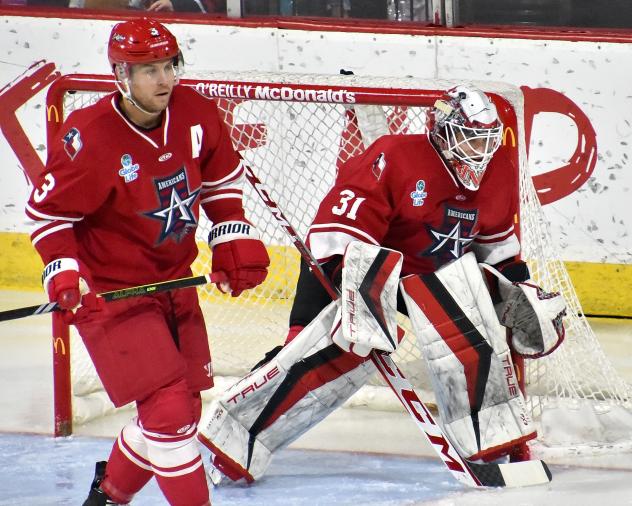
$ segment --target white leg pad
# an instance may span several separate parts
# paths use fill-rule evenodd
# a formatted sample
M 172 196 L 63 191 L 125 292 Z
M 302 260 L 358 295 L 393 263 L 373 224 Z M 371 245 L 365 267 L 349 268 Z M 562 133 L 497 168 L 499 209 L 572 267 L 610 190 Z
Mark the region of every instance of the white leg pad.
M 535 437 L 535 431 L 519 388 L 506 340 L 505 330 L 499 323 L 489 294 L 473 254 L 468 254 L 431 275 L 409 276 L 402 281 L 401 286 L 412 324 L 424 357 L 427 361 L 438 404 L 441 422 L 448 436 L 463 457 L 475 459 L 493 457 L 521 442 Z
M 201 442 L 210 449 L 213 454 L 212 463 L 224 474 L 235 481 L 243 477 L 249 483 L 261 477 L 269 466 L 272 455 L 271 451 L 255 439 L 251 451 L 249 447 L 250 435 L 247 429 L 232 416 L 229 410 L 225 408 L 219 400 L 214 400 L 208 408 L 208 416 L 204 431 L 200 430 L 198 436 Z
M 331 341 L 330 330 L 339 304 L 331 303 L 271 361 L 252 372 L 232 386 L 216 401 L 200 423 L 199 438 L 215 455 L 214 462 L 231 479 L 243 478 L 250 482 L 261 477 L 269 465 L 271 454 L 278 449 L 284 448 L 342 404 L 374 375 L 376 369 L 371 361 L 342 350 Z

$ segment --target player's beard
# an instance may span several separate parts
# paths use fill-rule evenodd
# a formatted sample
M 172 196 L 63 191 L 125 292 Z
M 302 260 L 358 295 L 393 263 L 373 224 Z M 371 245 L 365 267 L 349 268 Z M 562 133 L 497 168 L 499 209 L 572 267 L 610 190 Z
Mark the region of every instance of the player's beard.
M 172 92 L 172 88 L 164 95 L 159 95 L 161 96 L 154 95 L 149 99 L 133 97 L 137 105 L 143 110 L 149 113 L 155 113 L 155 114 L 163 112 L 167 108 Z

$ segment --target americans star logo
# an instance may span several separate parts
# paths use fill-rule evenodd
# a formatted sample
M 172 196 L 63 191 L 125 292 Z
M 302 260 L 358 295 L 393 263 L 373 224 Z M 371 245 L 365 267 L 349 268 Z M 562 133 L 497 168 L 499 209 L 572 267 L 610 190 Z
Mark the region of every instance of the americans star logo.
M 194 210 L 194 204 L 200 192 L 200 188 L 190 193 L 184 167 L 177 172 L 165 178 L 154 180 L 160 204 L 160 208 L 144 213 L 148 217 L 162 221 L 163 225 L 160 236 L 157 241 L 158 245 L 171 236 L 175 242 L 180 242 L 187 233 L 196 228 L 198 222 Z
M 447 205 L 444 208 L 444 213 L 443 222 L 436 228 L 426 225 L 426 230 L 432 242 L 420 255 L 433 257 L 439 266 L 447 262 L 460 257 L 467 251 L 467 248 L 476 236 L 475 228 L 478 218 L 478 209 L 466 209 L 458 208 Z
M 464 249 L 469 243 L 473 241 L 473 238 L 467 237 L 461 237 L 461 222 L 457 221 L 452 229 L 446 234 L 430 229 L 431 234 L 435 237 L 436 242 L 434 242 L 429 252 L 432 254 L 444 248 L 452 254 L 456 258 L 462 256 Z M 450 241 L 452 242 L 450 247 Z

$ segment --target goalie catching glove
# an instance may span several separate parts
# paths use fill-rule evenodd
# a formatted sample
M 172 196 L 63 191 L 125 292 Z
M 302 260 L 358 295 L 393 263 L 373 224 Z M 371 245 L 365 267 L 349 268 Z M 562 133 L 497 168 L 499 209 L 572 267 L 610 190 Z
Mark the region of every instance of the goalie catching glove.
M 537 285 L 531 280 L 512 282 L 497 270 L 486 264 L 479 265 L 493 275 L 498 280 L 498 295 L 502 301 L 495 304 L 496 313 L 502 325 L 511 329 L 510 343 L 513 350 L 525 358 L 539 358 L 547 355 L 554 351 L 562 342 L 565 336 L 563 318 L 566 314 L 566 305 L 564 299 L 559 292 L 547 292 Z
M 259 239 L 259 235 L 254 226 L 246 221 L 233 220 L 218 223 L 213 226 L 209 235 L 209 245 L 212 251 L 212 273 L 222 271 L 227 275 L 230 292 L 233 297 L 239 296 L 244 290 L 254 288 L 265 280 L 270 260 L 266 248 Z M 221 284 L 217 285 L 221 291 L 225 292 Z
M 51 303 L 56 302 L 61 310 L 64 322 L 68 324 L 74 323 L 79 318 L 83 318 L 91 312 L 101 311 L 104 307 L 104 300 L 91 291 L 85 279 L 81 277 L 78 262 L 72 258 L 60 258 L 52 261 L 46 265 L 42 275 L 42 283 Z M 77 312 L 73 313 L 76 308 Z

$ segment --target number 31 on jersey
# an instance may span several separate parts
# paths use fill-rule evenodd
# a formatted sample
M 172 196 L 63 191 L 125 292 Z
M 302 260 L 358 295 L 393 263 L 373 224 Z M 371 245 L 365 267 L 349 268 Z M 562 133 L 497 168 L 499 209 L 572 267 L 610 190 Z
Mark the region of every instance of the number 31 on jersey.
M 346 189 L 340 192 L 340 204 L 332 207 L 332 213 L 339 216 L 344 216 L 349 219 L 354 220 L 357 218 L 357 213 L 360 206 L 367 198 L 361 197 L 357 197 L 353 191 Z

